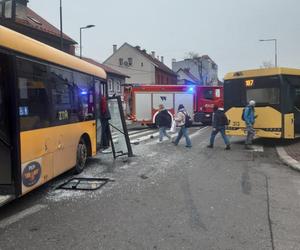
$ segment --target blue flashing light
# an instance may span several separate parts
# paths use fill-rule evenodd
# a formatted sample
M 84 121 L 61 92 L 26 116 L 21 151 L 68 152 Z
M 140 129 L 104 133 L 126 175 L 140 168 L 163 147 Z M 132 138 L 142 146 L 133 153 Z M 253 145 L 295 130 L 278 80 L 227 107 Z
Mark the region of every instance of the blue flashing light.
M 87 95 L 88 94 L 87 91 L 81 91 L 81 95 Z
M 194 87 L 189 87 L 188 90 L 188 92 L 193 93 L 194 91 Z

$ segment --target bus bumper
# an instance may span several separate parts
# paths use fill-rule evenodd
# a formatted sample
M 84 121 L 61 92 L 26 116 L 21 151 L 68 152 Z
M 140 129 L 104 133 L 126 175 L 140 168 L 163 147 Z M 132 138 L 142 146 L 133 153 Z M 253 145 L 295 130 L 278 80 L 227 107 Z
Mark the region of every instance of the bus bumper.
M 273 129 L 269 129 L 270 131 L 269 131 L 266 129 L 260 129 L 254 128 L 256 137 L 267 138 L 282 138 L 282 132 L 280 131 L 271 131 Z M 247 136 L 247 133 L 246 128 L 227 128 L 226 131 L 226 135 L 231 136 L 243 136 L 243 137 Z M 280 129 L 275 129 L 278 130 Z

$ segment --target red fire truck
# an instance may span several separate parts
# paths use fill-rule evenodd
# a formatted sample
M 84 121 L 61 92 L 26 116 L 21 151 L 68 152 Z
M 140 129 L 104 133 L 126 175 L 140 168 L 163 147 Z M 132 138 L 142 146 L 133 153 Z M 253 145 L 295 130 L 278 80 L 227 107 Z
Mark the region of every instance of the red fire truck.
M 138 85 L 131 88 L 126 98 L 129 108 L 127 108 L 127 114 L 130 109 L 129 119 L 144 124 L 151 124 L 155 123 L 155 118 L 160 104 L 163 104 L 165 108 L 169 111 L 170 115 L 174 115 L 176 112 L 179 104 L 183 104 L 190 115 L 194 114 L 194 122 L 200 122 L 204 124 L 210 123 L 212 118 L 213 107 L 215 104 L 219 107 L 223 107 L 224 104 L 223 99 L 223 87 L 217 86 L 209 86 L 185 85 Z

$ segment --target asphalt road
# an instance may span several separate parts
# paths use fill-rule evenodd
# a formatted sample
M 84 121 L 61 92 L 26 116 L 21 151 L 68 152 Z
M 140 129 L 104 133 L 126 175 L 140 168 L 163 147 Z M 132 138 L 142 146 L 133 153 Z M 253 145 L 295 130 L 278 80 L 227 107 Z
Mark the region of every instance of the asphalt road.
M 158 144 L 156 139 L 144 142 L 132 147 L 137 156 L 129 160 L 125 158 L 114 161 L 107 155 L 91 160 L 89 166 L 81 176 L 96 177 L 108 177 L 116 180 L 96 191 L 76 191 L 54 190 L 58 184 L 69 178 L 69 173 L 24 197 L 0 209 L 0 249 L 161 249 L 283 249 L 300 249 L 300 174 L 289 169 L 280 162 L 271 142 L 257 141 L 258 147 L 253 151 L 245 151 L 242 142 L 233 138 L 232 151 L 226 151 L 219 137 L 214 149 L 206 149 L 210 129 L 192 128 L 193 138 L 193 149 L 184 148 L 184 142 L 177 146 L 169 142 Z

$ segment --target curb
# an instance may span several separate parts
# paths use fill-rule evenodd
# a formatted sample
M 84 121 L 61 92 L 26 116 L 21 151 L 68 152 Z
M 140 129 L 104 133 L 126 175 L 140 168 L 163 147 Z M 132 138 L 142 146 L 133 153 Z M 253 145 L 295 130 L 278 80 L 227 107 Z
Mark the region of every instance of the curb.
M 281 160 L 287 165 L 293 169 L 298 170 L 296 171 L 300 171 L 300 163 L 296 160 L 294 159 L 290 156 L 289 156 L 283 147 L 276 147 L 277 152 Z

